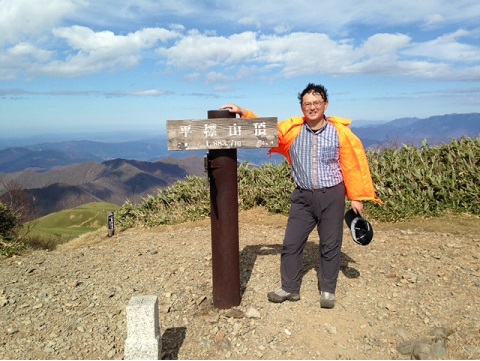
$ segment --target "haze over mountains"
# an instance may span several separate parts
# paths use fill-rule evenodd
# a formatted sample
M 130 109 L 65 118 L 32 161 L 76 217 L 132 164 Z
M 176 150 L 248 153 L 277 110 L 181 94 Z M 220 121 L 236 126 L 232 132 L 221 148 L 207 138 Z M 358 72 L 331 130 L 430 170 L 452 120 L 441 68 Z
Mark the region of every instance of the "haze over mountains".
M 424 139 L 430 145 L 436 145 L 448 143 L 453 139 L 457 139 L 463 136 L 474 138 L 480 136 L 480 113 L 471 113 L 467 114 L 454 114 L 437 116 L 433 116 L 425 119 L 413 118 L 406 118 L 398 119 L 379 125 L 369 125 L 361 127 L 357 127 L 352 122 L 352 128 L 362 141 L 365 147 L 372 148 L 385 146 L 389 147 L 394 146 L 401 146 L 402 144 L 415 145 L 421 145 Z
M 105 134 L 107 141 L 75 140 L 42 142 L 9 147 L 1 147 L 5 144 L 22 144 L 0 138 L 0 194 L 4 192 L 5 185 L 14 181 L 27 192 L 35 208 L 33 216 L 37 217 L 60 210 L 71 208 L 93 201 L 102 201 L 121 205 L 128 199 L 135 203 L 150 194 L 155 195 L 158 188 L 166 187 L 189 175 L 203 175 L 203 157 L 208 151 L 184 151 L 168 152 L 166 135 L 159 135 L 136 140 L 111 141 L 111 137 Z M 412 118 L 398 119 L 390 122 L 361 125 L 366 123 L 352 122 L 352 128 L 362 141 L 366 148 L 377 148 L 399 146 L 403 144 L 420 145 L 424 139 L 430 145 L 449 143 L 452 139 L 464 136 L 475 138 L 480 136 L 480 113 L 435 116 L 424 119 Z M 266 149 L 238 149 L 238 161 L 258 165 L 270 162 L 283 162 L 282 156 L 269 157 Z
M 0 139 L 0 173 L 8 173 L 26 170 L 43 171 L 56 167 L 91 161 L 100 162 L 118 158 L 154 162 L 166 157 L 185 158 L 194 155 L 203 156 L 207 151 L 168 151 L 166 135 L 162 134 L 134 139 L 128 139 L 128 133 L 105 133 L 102 141 L 96 140 L 70 140 L 34 142 L 30 137 L 31 144 L 25 144 L 26 139 Z M 454 114 L 430 117 L 425 119 L 411 118 L 397 119 L 389 122 L 375 123 L 363 121 L 353 121 L 351 126 L 354 131 L 361 139 L 365 147 L 370 148 L 405 144 L 420 145 L 425 138 L 430 146 L 440 144 L 462 136 L 477 137 L 480 133 L 480 113 L 471 113 L 467 114 Z M 254 164 L 262 164 L 266 162 L 275 161 L 280 158 L 270 158 L 265 149 L 239 149 L 238 154 L 239 161 L 247 161 Z

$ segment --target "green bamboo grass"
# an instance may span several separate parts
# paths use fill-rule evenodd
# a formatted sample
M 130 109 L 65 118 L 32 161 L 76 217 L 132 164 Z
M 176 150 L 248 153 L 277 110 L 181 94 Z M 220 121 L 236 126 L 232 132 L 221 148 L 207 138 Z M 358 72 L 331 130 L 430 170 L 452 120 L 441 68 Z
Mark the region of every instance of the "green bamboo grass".
M 428 146 L 425 141 L 421 147 L 407 146 L 373 150 L 367 152 L 372 175 L 378 196 L 385 203 L 379 206 L 369 202 L 365 202 L 365 212 L 370 220 L 393 222 L 404 221 L 418 216 L 431 217 L 450 213 L 480 215 L 480 138 L 462 138 L 445 145 L 437 146 Z M 209 217 L 210 213 L 209 187 L 203 177 L 188 177 L 183 181 L 179 181 L 168 188 L 159 189 L 157 196 L 148 196 L 142 203 L 135 205 L 128 201 L 116 212 L 119 225 L 126 228 L 133 227 L 151 227 L 159 225 L 180 223 Z M 243 163 L 238 166 L 238 181 L 239 211 L 246 210 L 259 206 L 265 207 L 271 213 L 288 214 L 291 192 L 294 186 L 287 162 L 278 165 L 268 164 L 258 168 Z

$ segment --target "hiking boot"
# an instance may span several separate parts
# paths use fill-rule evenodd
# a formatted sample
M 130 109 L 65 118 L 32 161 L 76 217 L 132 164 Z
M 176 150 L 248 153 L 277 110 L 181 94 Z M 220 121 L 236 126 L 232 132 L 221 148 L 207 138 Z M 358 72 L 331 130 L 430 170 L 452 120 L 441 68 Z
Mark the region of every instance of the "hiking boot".
M 290 301 L 296 301 L 300 300 L 300 295 L 297 293 L 290 293 L 285 291 L 281 288 L 280 288 L 275 291 L 272 291 L 267 294 L 267 297 L 270 302 L 277 303 L 281 303 L 287 300 Z
M 327 308 L 329 309 L 334 308 L 335 302 L 335 294 L 323 291 L 321 291 L 321 298 L 320 302 L 321 308 Z

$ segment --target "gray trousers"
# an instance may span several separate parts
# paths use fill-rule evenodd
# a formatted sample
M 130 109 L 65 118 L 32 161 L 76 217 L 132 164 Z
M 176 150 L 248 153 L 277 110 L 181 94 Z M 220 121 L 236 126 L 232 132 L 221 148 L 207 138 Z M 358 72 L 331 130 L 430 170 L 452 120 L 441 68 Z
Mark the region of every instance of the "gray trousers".
M 318 273 L 319 289 L 323 291 L 335 293 L 340 266 L 340 262 L 343 233 L 343 225 L 345 206 L 345 187 L 343 182 L 333 187 L 310 191 L 296 188 L 291 195 L 291 205 L 281 255 L 281 278 L 283 290 L 293 293 L 299 293 L 301 284 L 303 252 L 310 234 L 316 225 L 320 240 L 319 247 L 320 259 Z

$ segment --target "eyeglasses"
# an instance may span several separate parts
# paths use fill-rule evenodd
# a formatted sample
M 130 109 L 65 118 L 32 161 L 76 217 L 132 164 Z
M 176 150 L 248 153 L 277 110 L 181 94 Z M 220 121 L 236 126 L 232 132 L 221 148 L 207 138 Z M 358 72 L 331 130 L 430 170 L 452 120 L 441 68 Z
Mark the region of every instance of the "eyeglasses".
M 305 102 L 301 104 L 306 108 L 310 108 L 312 105 L 316 108 L 321 106 L 326 103 L 324 102 L 326 101 L 316 101 L 312 102 Z

